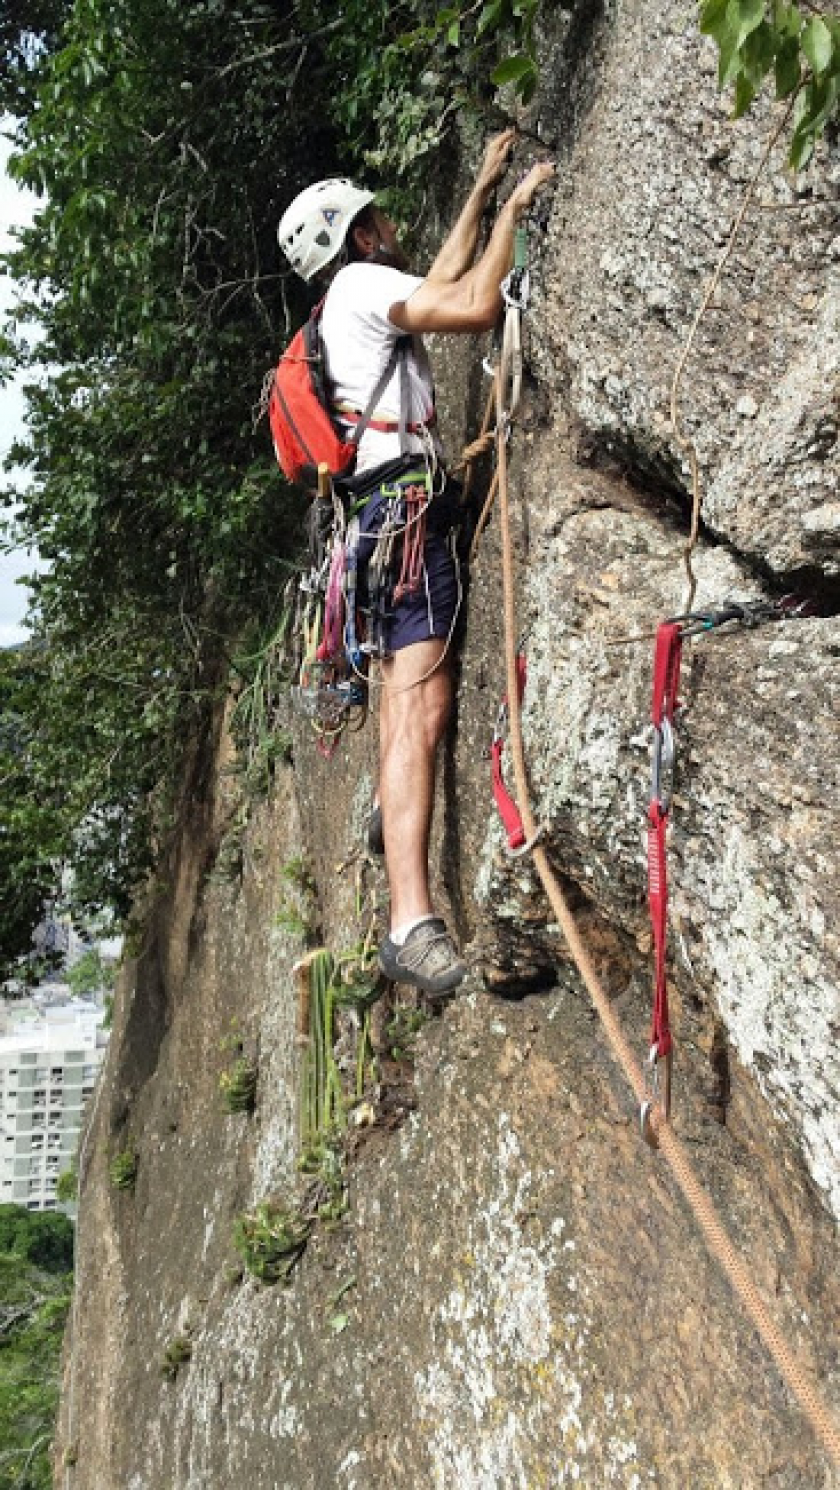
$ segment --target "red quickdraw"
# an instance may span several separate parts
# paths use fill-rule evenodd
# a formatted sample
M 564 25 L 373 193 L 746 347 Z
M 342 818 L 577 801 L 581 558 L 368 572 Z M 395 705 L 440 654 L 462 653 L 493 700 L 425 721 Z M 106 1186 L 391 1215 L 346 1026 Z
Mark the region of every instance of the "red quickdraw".
M 666 832 L 672 794 L 675 759 L 673 719 L 677 701 L 683 635 L 680 623 L 664 622 L 657 629 L 654 665 L 652 712 L 654 735 L 651 792 L 648 814 L 648 896 L 655 960 L 654 996 L 648 1061 L 645 1070 L 647 1093 L 640 1115 L 642 1134 L 651 1147 L 657 1145 L 651 1119 L 654 1106 L 657 1102 L 665 1119 L 669 1118 L 673 1042 L 669 1021 L 666 967 L 667 930 L 667 893 Z
M 494 800 L 506 833 L 509 852 L 522 849 L 526 843 L 526 836 L 518 807 L 506 788 L 502 770 L 502 756 L 504 748 L 504 733 L 507 717 L 507 697 L 500 706 L 495 726 L 491 750 L 492 779 Z M 524 696 L 527 671 L 527 664 L 524 652 L 520 649 L 516 660 L 518 692 L 520 704 Z

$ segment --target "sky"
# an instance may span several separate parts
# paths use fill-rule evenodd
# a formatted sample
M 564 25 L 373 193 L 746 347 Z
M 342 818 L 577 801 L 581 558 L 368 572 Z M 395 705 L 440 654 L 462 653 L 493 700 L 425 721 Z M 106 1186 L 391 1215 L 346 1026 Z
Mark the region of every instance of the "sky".
M 20 576 L 32 572 L 35 563 L 31 553 L 20 551 L 9 555 L 0 553 L 0 648 L 25 639 L 29 633 L 20 623 L 27 608 L 26 588 L 15 582 Z M 38 200 L 30 194 L 22 192 L 6 173 L 6 162 L 12 147 L 7 139 L 0 137 L 0 252 L 6 251 L 11 243 L 10 230 L 27 222 Z M 17 381 L 0 387 L 0 462 L 22 428 L 23 396 Z M 0 321 L 13 302 L 13 287 L 7 277 L 0 275 Z M 8 478 L 0 473 L 0 483 L 6 485 Z M 9 121 L 2 120 L 0 130 L 7 128 Z

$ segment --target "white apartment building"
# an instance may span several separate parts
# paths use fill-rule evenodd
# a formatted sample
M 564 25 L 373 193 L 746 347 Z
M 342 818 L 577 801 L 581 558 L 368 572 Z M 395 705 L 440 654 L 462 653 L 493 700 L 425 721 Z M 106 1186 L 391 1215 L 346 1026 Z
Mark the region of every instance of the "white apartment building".
M 33 1210 L 57 1209 L 56 1185 L 59 1174 L 70 1167 L 77 1146 L 84 1107 L 91 1094 L 109 1037 L 101 1027 L 105 1011 L 95 1004 L 67 997 L 68 989 L 42 990 L 36 1000 L 0 1003 L 0 1203 L 15 1203 Z

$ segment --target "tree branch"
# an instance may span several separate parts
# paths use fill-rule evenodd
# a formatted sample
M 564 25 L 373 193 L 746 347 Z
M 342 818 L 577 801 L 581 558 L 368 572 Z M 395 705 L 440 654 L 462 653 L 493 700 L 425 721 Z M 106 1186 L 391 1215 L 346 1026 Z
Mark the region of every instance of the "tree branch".
M 210 81 L 217 82 L 240 68 L 265 60 L 272 56 L 300 48 L 307 48 L 311 42 L 342 28 L 345 23 L 343 19 L 338 19 L 304 36 L 295 36 L 264 50 L 233 62 L 212 74 Z

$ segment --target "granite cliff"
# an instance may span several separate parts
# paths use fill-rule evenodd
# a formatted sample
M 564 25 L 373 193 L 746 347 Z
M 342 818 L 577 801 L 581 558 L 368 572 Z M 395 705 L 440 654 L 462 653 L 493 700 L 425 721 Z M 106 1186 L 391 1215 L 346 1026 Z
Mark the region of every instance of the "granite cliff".
M 486 754 L 502 689 L 498 529 L 491 522 L 472 567 L 459 655 L 459 709 L 441 772 L 433 849 L 438 888 L 476 969 L 462 996 L 397 1050 L 380 1029 L 382 1086 L 347 1160 L 349 1210 L 335 1229 L 317 1228 L 286 1289 L 232 1271 L 234 1218 L 267 1197 L 298 1188 L 298 934 L 287 911 L 290 896 L 316 938 L 337 949 L 358 941 L 357 852 L 374 783 L 374 728 L 345 738 L 331 763 L 315 753 L 306 723 L 289 711 L 292 755 L 242 827 L 226 710 L 195 748 L 166 874 L 124 984 L 83 1158 L 77 1307 L 68 1352 L 56 1474 L 76 1490 L 367 1490 L 565 1486 L 815 1489 L 840 1483 L 709 1255 L 661 1160 L 641 1143 L 634 1108 L 526 860 L 510 861 L 491 807 Z M 681 397 L 682 426 L 697 446 L 705 501 L 696 562 L 699 606 L 797 592 L 812 612 L 750 630 L 730 629 L 692 643 L 686 659 L 671 857 L 671 946 L 676 1052 L 674 1119 L 776 1319 L 839 1411 L 837 1224 L 840 1214 L 837 707 L 840 628 L 838 153 L 829 137 L 807 177 L 790 178 L 778 149 L 688 364 Z M 644 1052 L 651 979 L 644 868 L 652 627 L 681 608 L 689 502 L 686 460 L 669 421 L 670 382 L 693 317 L 770 127 L 770 107 L 734 126 L 715 88 L 715 60 L 686 2 L 560 8 L 543 43 L 544 86 L 530 123 L 557 155 L 559 182 L 544 234 L 532 234 L 534 296 L 527 326 L 528 390 L 512 453 L 521 624 L 527 632 L 526 748 L 537 815 L 616 1007 Z M 472 431 L 485 391 L 472 347 L 435 347 L 446 433 L 453 448 Z M 217 1089 L 232 1028 L 259 1066 L 254 1115 L 225 1114 Z M 138 1155 L 134 1189 L 109 1183 L 109 1163 L 130 1144 Z M 160 1363 L 179 1338 L 185 1359 L 166 1375 Z M 308 880 L 291 891 L 289 867 L 304 858 Z M 367 867 L 364 896 L 376 896 L 378 870 Z

